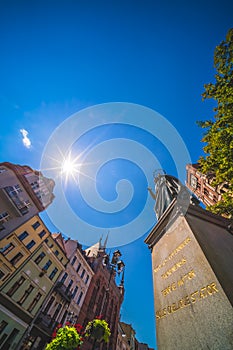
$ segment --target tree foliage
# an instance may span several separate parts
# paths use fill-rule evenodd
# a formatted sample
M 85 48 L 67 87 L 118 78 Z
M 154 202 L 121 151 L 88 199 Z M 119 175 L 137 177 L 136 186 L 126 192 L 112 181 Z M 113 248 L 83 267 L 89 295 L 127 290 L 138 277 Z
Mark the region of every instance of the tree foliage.
M 233 217 L 233 29 L 230 29 L 226 36 L 226 40 L 221 42 L 219 46 L 216 47 L 214 57 L 214 66 L 216 70 L 215 78 L 215 82 L 204 85 L 205 90 L 202 96 L 204 100 L 207 99 L 214 99 L 217 103 L 217 107 L 214 108 L 215 115 L 213 120 L 209 120 L 198 123 L 201 127 L 207 129 L 202 140 L 206 145 L 202 148 L 206 154 L 205 157 L 200 157 L 199 162 L 201 170 L 204 174 L 213 173 L 215 174 L 215 184 L 216 186 L 224 182 L 229 183 L 229 191 L 223 195 L 223 200 L 212 207 L 208 208 L 213 212 L 226 215 Z

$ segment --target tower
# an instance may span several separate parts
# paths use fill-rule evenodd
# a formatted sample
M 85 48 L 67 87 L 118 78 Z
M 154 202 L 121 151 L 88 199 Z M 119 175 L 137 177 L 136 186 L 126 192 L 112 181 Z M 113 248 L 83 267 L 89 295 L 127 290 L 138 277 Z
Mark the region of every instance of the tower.
M 111 332 L 109 343 L 100 345 L 100 349 L 105 350 L 115 349 L 117 340 L 118 324 L 120 316 L 120 309 L 124 296 L 124 284 L 123 277 L 119 286 L 116 284 L 115 275 L 116 274 L 115 267 L 120 268 L 121 261 L 117 261 L 120 255 L 119 251 L 114 252 L 110 263 L 110 257 L 106 252 L 106 239 L 103 245 L 101 239 L 96 244 L 86 249 L 86 256 L 88 261 L 94 272 L 90 285 L 80 311 L 78 322 L 85 326 L 90 321 L 97 317 L 102 317 L 108 322 Z M 84 350 L 90 350 L 93 344 L 85 342 L 85 344 L 83 344 Z

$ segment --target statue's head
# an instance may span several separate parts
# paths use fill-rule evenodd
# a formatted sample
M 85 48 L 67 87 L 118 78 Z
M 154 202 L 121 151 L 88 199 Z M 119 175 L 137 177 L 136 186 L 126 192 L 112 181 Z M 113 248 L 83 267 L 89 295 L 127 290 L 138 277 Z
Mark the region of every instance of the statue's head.
M 161 178 L 162 177 L 166 174 L 165 170 L 161 169 L 157 169 L 153 172 L 154 182 L 156 185 L 157 183 Z

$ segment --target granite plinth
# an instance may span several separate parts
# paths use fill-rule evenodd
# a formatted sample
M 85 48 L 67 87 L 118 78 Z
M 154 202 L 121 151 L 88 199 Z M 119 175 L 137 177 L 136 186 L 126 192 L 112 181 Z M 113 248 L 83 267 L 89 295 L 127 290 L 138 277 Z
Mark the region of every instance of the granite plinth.
M 169 222 L 169 211 L 156 225 L 146 240 L 152 251 L 152 259 L 157 342 L 159 350 L 172 350 L 176 349 L 183 350 L 209 349 L 214 350 L 220 349 L 227 350 L 233 350 L 233 316 L 232 299 L 233 273 L 232 269 L 233 255 L 233 237 L 227 228 L 227 221 L 212 215 L 199 208 L 191 207 L 184 216 L 178 212 Z

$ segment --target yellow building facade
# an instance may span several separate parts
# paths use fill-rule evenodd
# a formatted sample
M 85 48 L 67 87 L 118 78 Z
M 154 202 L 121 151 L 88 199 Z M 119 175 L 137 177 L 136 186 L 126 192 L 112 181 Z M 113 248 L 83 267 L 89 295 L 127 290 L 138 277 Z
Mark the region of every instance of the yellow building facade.
M 10 234 L 6 237 L 0 240 L 0 286 L 10 277 L 12 273 L 16 271 L 38 248 L 39 246 L 50 234 L 47 228 L 43 223 L 39 216 L 35 216 L 23 224 Z
M 27 343 L 37 343 L 38 345 L 43 337 L 43 332 L 35 326 L 35 320 L 38 315 L 43 304 L 46 301 L 62 271 L 64 270 L 68 260 L 60 247 L 53 239 L 49 231 L 39 216 L 35 216 L 14 231 L 0 242 L 0 258 L 1 260 L 0 271 L 6 274 L 1 278 L 0 295 L 0 343 L 3 349 L 14 349 L 22 342 L 22 349 L 27 348 Z

